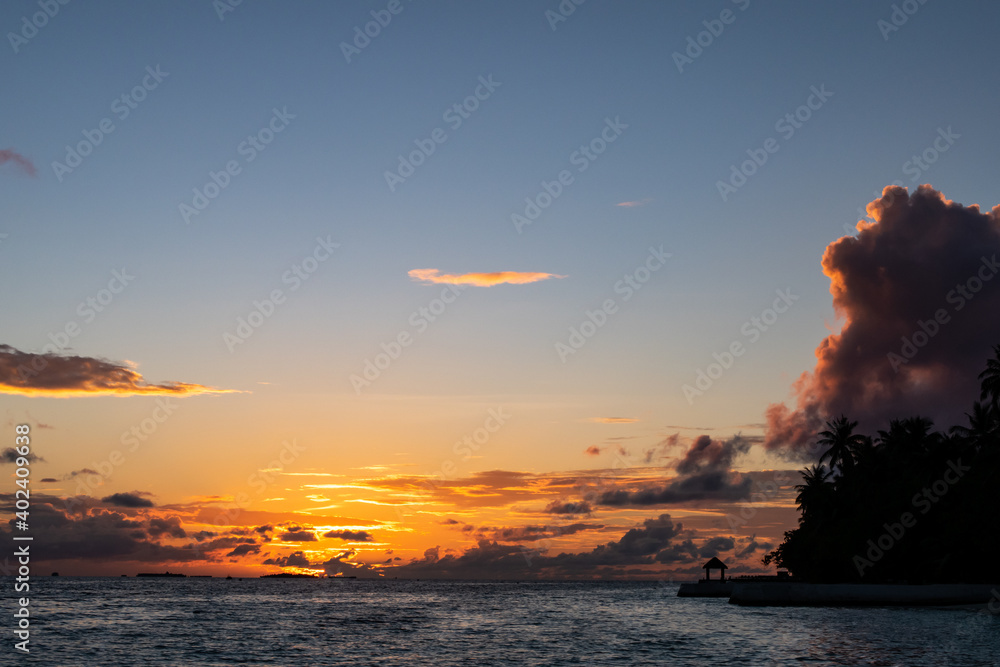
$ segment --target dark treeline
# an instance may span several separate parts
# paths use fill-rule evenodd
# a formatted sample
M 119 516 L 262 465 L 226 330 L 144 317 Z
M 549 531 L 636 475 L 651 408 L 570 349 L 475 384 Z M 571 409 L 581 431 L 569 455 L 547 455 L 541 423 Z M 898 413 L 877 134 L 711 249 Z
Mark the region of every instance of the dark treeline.
M 894 420 L 874 437 L 855 433 L 856 423 L 843 416 L 827 423 L 827 429 L 820 433 L 816 448 L 823 453 L 818 464 L 805 469 L 796 500 L 801 512 L 798 529 L 786 532 L 784 542 L 762 560 L 788 569 L 795 577 L 814 582 L 927 583 L 993 583 L 1000 579 L 1000 421 L 1000 344 L 981 375 L 981 400 L 973 404 L 967 424 L 938 432 L 930 420 L 918 417 Z

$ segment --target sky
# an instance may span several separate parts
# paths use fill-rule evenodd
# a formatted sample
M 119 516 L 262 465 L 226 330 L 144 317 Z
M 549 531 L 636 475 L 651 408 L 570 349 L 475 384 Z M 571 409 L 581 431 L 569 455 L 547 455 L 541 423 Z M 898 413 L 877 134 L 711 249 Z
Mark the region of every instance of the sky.
M 990 70 L 1000 7 L 987 2 L 763 3 L 756 0 L 701 2 L 321 2 L 52 3 L 17 1 L 0 6 L 0 75 L 7 92 L 0 100 L 0 415 L 12 445 L 17 423 L 31 427 L 32 530 L 42 564 L 72 575 L 168 570 L 220 575 L 292 571 L 428 577 L 689 577 L 717 553 L 738 573 L 765 571 L 759 559 L 795 523 L 794 488 L 817 426 L 841 412 L 855 413 L 869 433 L 911 408 L 953 424 L 976 398 L 975 376 L 998 341 L 997 239 L 998 95 Z M 907 356 L 904 343 L 941 308 L 940 330 Z M 14 457 L 4 454 L 5 501 L 13 533 Z M 979 275 L 982 289 L 950 300 L 951 288 Z

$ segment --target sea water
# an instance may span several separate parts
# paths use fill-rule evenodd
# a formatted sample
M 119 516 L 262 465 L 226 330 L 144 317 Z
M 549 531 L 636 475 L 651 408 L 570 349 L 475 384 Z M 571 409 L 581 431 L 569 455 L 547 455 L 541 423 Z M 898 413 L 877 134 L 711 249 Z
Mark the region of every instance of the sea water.
M 15 652 L 11 632 L 0 663 L 78 666 L 339 665 L 883 665 L 887 666 L 1000 665 L 1000 616 L 963 609 L 843 608 L 747 608 L 730 605 L 726 599 L 676 598 L 676 586 L 655 583 L 567 582 L 473 582 L 323 579 L 88 578 L 55 577 L 32 581 L 30 655 Z

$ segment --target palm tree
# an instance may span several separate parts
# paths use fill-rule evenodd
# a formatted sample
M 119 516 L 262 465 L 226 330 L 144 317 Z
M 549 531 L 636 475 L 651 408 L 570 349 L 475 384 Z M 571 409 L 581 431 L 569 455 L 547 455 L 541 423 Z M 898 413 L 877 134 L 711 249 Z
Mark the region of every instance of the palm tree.
M 797 492 L 796 501 L 802 512 L 803 519 L 811 518 L 826 511 L 829 506 L 830 494 L 832 490 L 832 485 L 828 479 L 831 474 L 830 470 L 821 464 L 815 464 L 801 471 L 804 483 L 795 487 Z
M 842 477 L 847 470 L 854 468 L 856 453 L 864 447 L 866 438 L 862 435 L 853 433 L 859 422 L 849 420 L 843 415 L 839 418 L 827 422 L 825 430 L 819 433 L 820 438 L 818 444 L 827 448 L 820 458 L 820 464 L 829 459 L 831 467 L 836 467 Z
M 941 440 L 941 434 L 933 431 L 933 421 L 919 416 L 905 419 L 890 419 L 890 427 L 888 431 L 879 430 L 879 440 L 887 455 L 898 460 L 901 456 L 916 454 L 924 454 L 932 450 Z
M 1000 423 L 995 408 L 990 404 L 977 401 L 973 405 L 972 413 L 965 413 L 969 421 L 968 427 L 958 425 L 950 428 L 951 433 L 975 442 L 993 437 L 1000 431 Z
M 994 353 L 994 358 L 988 360 L 986 368 L 978 377 L 981 381 L 981 400 L 985 400 L 989 398 L 995 409 L 1000 410 L 1000 344 L 993 347 Z

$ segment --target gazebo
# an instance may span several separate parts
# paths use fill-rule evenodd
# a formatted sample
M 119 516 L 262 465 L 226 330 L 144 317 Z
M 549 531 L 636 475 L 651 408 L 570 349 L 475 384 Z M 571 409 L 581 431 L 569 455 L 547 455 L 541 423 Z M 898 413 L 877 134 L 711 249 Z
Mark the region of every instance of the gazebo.
M 725 580 L 725 570 L 728 568 L 726 564 L 716 557 L 713 557 L 702 566 L 706 573 L 704 581 L 711 581 L 711 570 L 716 569 L 720 570 L 720 576 L 719 581 L 724 582 Z

